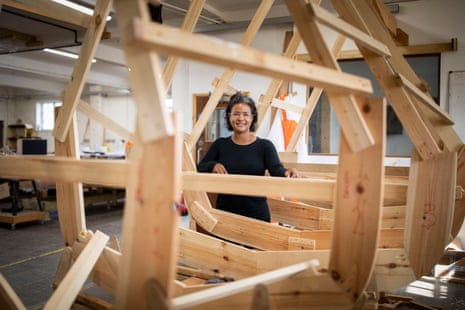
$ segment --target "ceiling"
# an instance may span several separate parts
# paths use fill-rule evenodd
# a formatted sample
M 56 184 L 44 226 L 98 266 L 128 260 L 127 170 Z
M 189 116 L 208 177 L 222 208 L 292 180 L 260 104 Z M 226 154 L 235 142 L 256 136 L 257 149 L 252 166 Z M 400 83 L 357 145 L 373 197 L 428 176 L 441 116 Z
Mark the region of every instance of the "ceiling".
M 0 87 L 7 92 L 0 92 L 0 96 L 12 97 L 20 95 L 56 94 L 56 89 L 64 90 L 72 72 L 75 61 L 64 57 L 43 52 L 43 48 L 51 48 L 78 53 L 85 34 L 85 28 L 65 21 L 61 18 L 56 19 L 39 15 L 14 7 L 13 1 L 3 0 L 0 15 Z M 87 81 L 89 85 L 100 85 L 109 89 L 129 89 L 125 64 L 124 55 L 120 47 L 115 14 L 113 9 L 110 14 L 113 18 L 107 23 L 105 39 L 100 43 L 95 56 L 97 61 L 92 65 Z M 194 32 L 205 33 L 230 29 L 245 29 L 261 2 L 260 0 L 207 0 Z M 191 2 L 190 0 L 164 0 L 162 8 L 162 24 L 178 27 L 182 24 L 185 14 Z M 292 23 L 286 7 L 283 0 L 275 0 L 264 24 Z M 96 0 L 75 0 L 72 1 L 93 9 Z M 329 0 L 323 0 L 322 5 L 329 9 Z

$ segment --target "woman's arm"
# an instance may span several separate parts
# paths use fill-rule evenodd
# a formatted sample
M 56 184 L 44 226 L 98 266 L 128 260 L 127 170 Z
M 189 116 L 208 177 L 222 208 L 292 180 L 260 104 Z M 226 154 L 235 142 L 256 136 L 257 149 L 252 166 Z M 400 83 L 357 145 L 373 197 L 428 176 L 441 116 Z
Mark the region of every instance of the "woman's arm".
M 299 176 L 298 170 L 294 168 L 286 169 L 282 164 L 279 158 L 279 156 L 274 146 L 271 141 L 265 139 L 265 160 L 267 169 L 272 176 L 278 176 L 285 177 L 298 178 Z

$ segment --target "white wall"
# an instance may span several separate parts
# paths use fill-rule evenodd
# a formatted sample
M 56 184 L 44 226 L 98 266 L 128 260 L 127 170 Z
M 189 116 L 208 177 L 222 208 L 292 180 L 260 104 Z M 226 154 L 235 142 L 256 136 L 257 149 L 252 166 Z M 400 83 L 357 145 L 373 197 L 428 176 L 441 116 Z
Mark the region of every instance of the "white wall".
M 465 39 L 465 20 L 462 15 L 465 10 L 465 0 L 423 0 L 400 3 L 400 13 L 396 15 L 400 27 L 409 34 L 410 44 L 422 44 L 446 42 L 454 37 L 458 38 L 458 52 L 443 53 L 441 62 L 440 105 L 447 111 L 448 106 L 447 85 L 448 71 L 453 70 L 465 70 L 465 49 L 463 43 Z M 224 70 L 223 68 L 189 60 L 182 60 L 176 72 L 172 86 L 173 109 L 182 114 L 184 131 L 191 132 L 192 128 L 192 95 L 196 93 L 205 93 L 213 90 L 211 83 L 215 77 L 220 77 Z M 131 98 L 109 96 L 101 99 L 100 107 L 101 111 L 110 116 L 128 128 L 134 128 L 134 111 Z M 263 27 L 250 46 L 269 52 L 281 54 L 283 47 L 284 33 L 292 29 L 292 25 L 276 25 Z M 32 102 L 26 103 L 0 99 L 0 119 L 6 120 L 6 125 L 15 122 L 18 117 L 34 125 Z M 252 97 L 256 100 L 266 91 L 270 78 L 242 72 L 237 72 L 231 81 L 231 85 L 241 90 L 250 91 Z M 230 41 L 239 42 L 244 34 L 242 30 L 213 33 L 206 33 Z M 101 143 L 107 139 L 113 139 L 113 134 L 106 132 L 104 137 L 101 129 L 94 129 L 96 141 L 91 144 Z M 303 104 L 305 98 L 306 86 L 293 84 L 292 89 L 298 92 L 297 102 Z M 266 135 L 265 129 L 269 123 L 269 118 L 265 118 L 265 123 L 258 135 Z M 347 43 L 343 49 L 353 49 L 353 44 Z M 326 35 L 330 38 L 334 38 L 334 33 L 328 30 Z M 83 122 L 80 118 L 80 134 L 83 135 Z M 298 53 L 302 53 L 306 50 L 301 46 Z M 464 116 L 453 115 L 457 120 Z
M 177 73 L 173 81 L 173 105 L 175 111 L 182 111 L 184 120 L 184 131 L 190 133 L 192 129 L 192 95 L 198 93 L 208 93 L 214 90 L 212 83 L 215 77 L 220 78 L 225 70 L 223 67 L 216 66 L 194 61 L 184 60 L 178 69 Z M 261 29 L 250 46 L 254 48 L 273 53 L 281 54 L 283 50 L 284 39 L 286 31 L 292 31 L 292 24 L 282 25 L 266 26 Z M 271 80 L 271 78 L 237 70 L 229 84 L 240 91 L 248 91 L 253 99 L 257 101 L 261 94 L 265 93 Z M 239 43 L 245 31 L 241 30 L 218 33 L 208 33 L 224 40 Z M 269 128 L 269 117 L 264 122 L 263 128 Z M 262 136 L 268 134 L 264 130 L 257 133 Z

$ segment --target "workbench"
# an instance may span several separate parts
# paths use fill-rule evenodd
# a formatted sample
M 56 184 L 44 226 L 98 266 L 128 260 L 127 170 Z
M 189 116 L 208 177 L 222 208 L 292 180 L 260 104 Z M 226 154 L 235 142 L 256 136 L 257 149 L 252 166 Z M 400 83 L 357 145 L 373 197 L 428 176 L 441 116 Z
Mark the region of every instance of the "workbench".
M 46 217 L 46 213 L 42 209 L 40 197 L 40 193 L 38 192 L 35 180 L 9 179 L 0 179 L 0 182 L 7 182 L 9 186 L 11 204 L 11 208 L 3 208 L 0 213 L 0 223 L 6 223 L 11 225 L 11 229 L 16 229 L 16 224 L 21 223 L 35 221 L 41 221 L 42 224 Z M 20 189 L 20 181 L 31 181 L 33 188 L 33 194 L 37 200 L 38 210 L 25 210 L 21 204 L 20 200 L 21 196 Z

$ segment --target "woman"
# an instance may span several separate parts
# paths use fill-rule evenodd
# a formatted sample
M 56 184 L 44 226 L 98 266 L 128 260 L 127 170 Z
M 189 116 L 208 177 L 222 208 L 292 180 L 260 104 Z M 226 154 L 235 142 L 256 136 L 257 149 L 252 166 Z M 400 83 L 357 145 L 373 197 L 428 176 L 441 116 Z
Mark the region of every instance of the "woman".
M 204 157 L 198 164 L 198 172 L 211 172 L 219 174 L 238 174 L 264 176 L 267 169 L 271 176 L 290 177 L 299 177 L 297 169 L 286 169 L 281 163 L 274 145 L 268 140 L 257 137 L 254 133 L 258 117 L 255 101 L 239 92 L 231 97 L 226 109 L 225 118 L 227 129 L 234 132 L 231 136 L 219 138 L 213 143 Z M 216 203 L 216 208 L 222 210 L 268 222 L 270 221 L 270 214 L 266 199 L 262 196 L 248 196 L 224 194 L 219 194 Z

